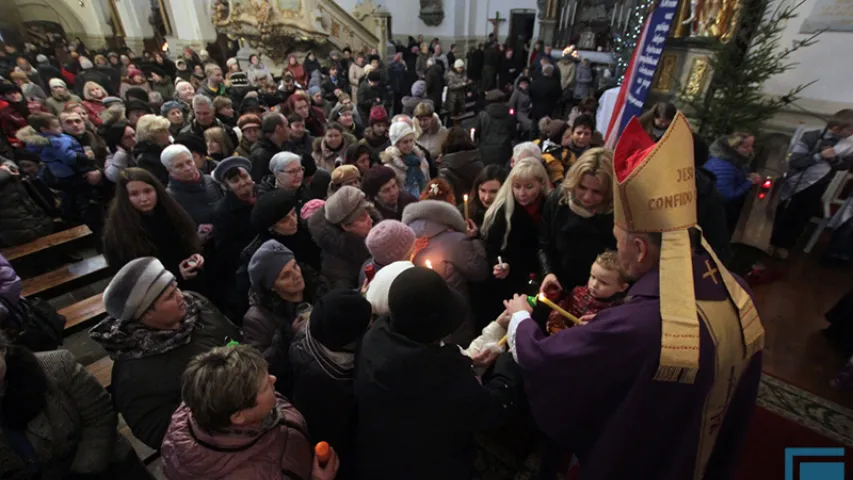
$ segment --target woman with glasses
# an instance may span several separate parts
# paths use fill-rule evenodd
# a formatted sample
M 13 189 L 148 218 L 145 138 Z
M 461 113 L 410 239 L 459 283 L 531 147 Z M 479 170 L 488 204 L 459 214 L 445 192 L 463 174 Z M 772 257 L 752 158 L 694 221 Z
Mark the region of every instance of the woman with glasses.
M 283 189 L 293 193 L 296 197 L 299 210 L 307 202 L 317 197 L 312 192 L 305 184 L 305 169 L 302 165 L 302 161 L 300 156 L 291 152 L 279 152 L 270 159 L 270 169 L 271 175 L 265 176 L 259 187 L 259 194 L 263 195 L 273 190 Z

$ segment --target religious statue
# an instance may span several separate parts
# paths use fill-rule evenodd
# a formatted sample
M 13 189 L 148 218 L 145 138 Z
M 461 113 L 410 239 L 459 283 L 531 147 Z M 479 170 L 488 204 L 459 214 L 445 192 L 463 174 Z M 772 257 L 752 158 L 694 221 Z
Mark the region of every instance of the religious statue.
M 436 26 L 440 25 L 444 18 L 443 0 L 420 0 L 420 12 L 419 17 L 427 26 Z
M 737 22 L 740 6 L 739 0 L 683 0 L 681 11 L 679 16 L 680 20 L 676 27 L 674 37 L 699 37 L 714 38 L 724 41 L 728 41 L 734 32 Z
M 215 25 L 220 24 L 226 22 L 229 16 L 229 6 L 227 0 L 218 0 L 214 5 L 214 9 L 212 17 L 212 20 Z

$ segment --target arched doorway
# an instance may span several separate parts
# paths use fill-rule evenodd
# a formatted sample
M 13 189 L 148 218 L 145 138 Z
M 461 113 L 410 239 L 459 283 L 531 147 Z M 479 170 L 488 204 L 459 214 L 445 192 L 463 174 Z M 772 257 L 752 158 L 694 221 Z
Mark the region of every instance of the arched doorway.
M 37 0 L 18 3 L 18 11 L 23 25 L 30 23 L 47 22 L 59 25 L 62 30 L 66 35 L 80 34 L 92 29 L 86 29 L 79 17 L 62 1 L 53 1 L 48 4 L 45 0 Z

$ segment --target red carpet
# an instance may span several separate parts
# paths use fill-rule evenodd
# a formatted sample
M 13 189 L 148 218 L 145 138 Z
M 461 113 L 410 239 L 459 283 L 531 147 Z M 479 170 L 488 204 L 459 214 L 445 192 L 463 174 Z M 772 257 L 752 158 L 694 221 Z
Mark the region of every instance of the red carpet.
M 760 407 L 756 407 L 748 430 L 745 444 L 734 480 L 769 480 L 784 479 L 784 471 L 785 447 L 845 447 L 843 445 L 799 424 Z M 850 466 L 853 459 L 853 450 L 846 449 L 845 461 Z

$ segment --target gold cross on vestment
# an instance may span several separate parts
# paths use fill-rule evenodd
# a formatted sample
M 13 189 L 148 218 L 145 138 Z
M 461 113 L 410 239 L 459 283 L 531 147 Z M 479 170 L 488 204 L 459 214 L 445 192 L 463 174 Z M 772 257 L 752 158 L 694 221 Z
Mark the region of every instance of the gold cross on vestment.
M 705 262 L 707 270 L 703 275 L 703 278 L 711 278 L 715 285 L 719 284 L 716 278 L 715 275 L 718 271 L 718 269 L 714 268 L 711 264 L 710 260 L 706 259 Z

